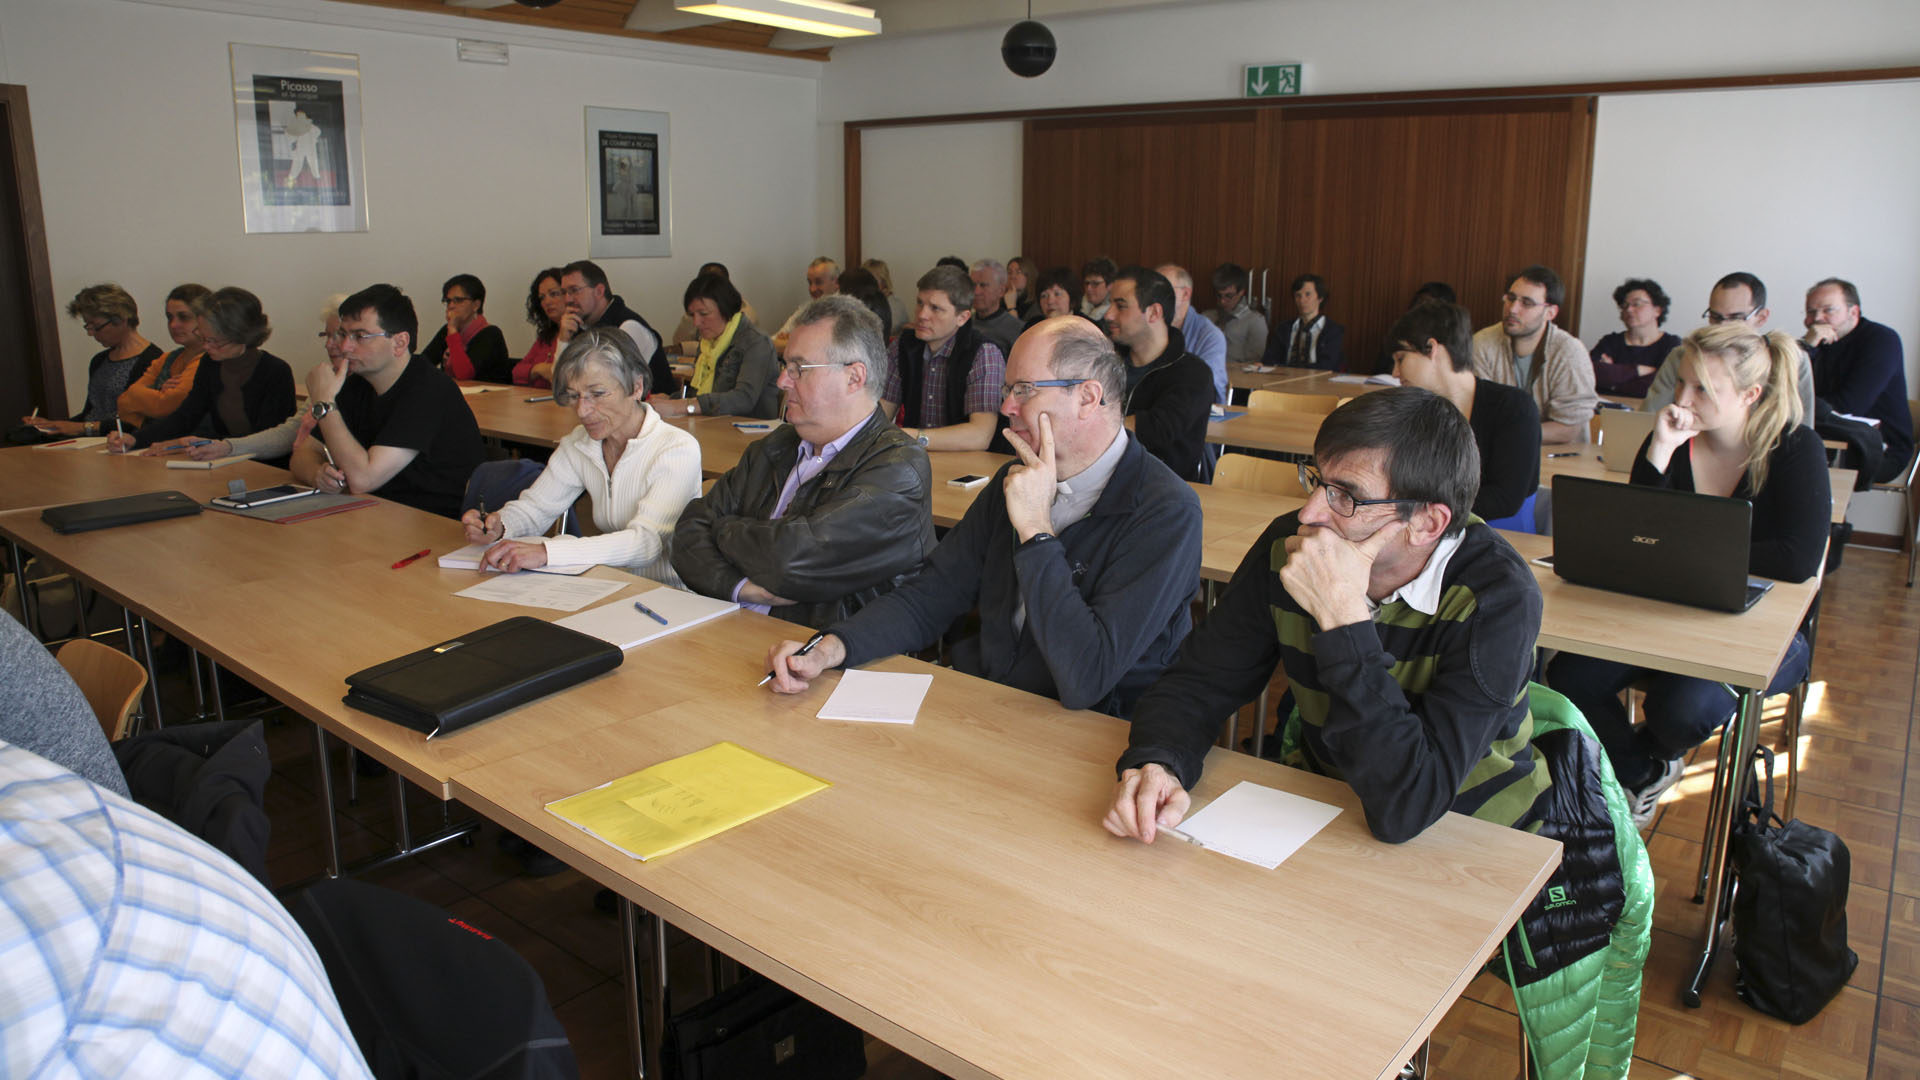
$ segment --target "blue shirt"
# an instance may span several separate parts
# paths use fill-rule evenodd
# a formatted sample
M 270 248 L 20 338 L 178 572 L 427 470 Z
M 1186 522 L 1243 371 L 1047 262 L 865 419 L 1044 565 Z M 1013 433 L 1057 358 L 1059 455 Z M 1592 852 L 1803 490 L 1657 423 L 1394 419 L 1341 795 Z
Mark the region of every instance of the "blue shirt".
M 1213 375 L 1216 404 L 1226 405 L 1229 400 L 1227 361 L 1227 341 L 1223 332 L 1210 320 L 1190 308 L 1186 319 L 1180 328 L 1187 350 L 1205 361 Z

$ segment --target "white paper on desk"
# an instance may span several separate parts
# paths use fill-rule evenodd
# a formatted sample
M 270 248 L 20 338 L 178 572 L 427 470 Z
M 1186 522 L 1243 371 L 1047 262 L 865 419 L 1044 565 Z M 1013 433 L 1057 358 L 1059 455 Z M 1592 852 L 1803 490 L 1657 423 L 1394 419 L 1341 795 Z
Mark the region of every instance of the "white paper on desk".
M 489 601 L 572 612 L 625 588 L 632 582 L 566 577 L 520 572 L 498 574 L 468 588 L 458 591 L 455 595 Z
M 108 442 L 108 437 L 78 437 L 56 441 L 51 443 L 36 444 L 34 448 L 40 450 L 81 450 L 102 446 Z
M 461 386 L 460 389 L 463 395 L 469 395 L 467 396 L 511 389 L 511 387 L 495 385 L 497 386 Z
M 438 566 L 444 569 L 484 570 L 489 573 L 498 573 L 497 568 L 487 567 L 483 568 L 480 559 L 490 545 L 484 541 L 464 546 L 439 557 Z M 533 568 L 531 572 L 564 576 L 578 576 L 598 564 L 575 564 L 571 565 L 551 565 Z
M 847 669 L 837 686 L 817 715 L 819 719 L 904 724 L 912 724 L 931 685 L 931 674 L 879 672 Z
M 663 586 L 633 597 L 628 597 L 557 620 L 557 624 L 596 637 L 627 650 L 649 641 L 693 626 L 739 609 L 738 604 Z M 635 608 L 636 599 L 669 621 L 665 626 Z
M 1276 868 L 1342 812 L 1340 807 L 1249 782 L 1240 782 L 1182 823 L 1180 828 L 1206 848 L 1269 869 Z
M 173 459 L 166 462 L 166 468 L 181 470 L 211 470 L 253 459 L 255 455 L 251 452 L 231 455 L 221 458 L 202 461 Z

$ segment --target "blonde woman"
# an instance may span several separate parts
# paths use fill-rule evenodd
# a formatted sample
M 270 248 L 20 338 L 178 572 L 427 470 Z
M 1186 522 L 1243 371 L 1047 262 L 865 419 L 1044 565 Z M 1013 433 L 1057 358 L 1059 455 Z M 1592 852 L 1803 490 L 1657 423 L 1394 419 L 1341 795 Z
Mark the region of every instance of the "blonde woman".
M 83 288 L 68 305 L 67 313 L 81 322 L 87 334 L 103 348 L 89 360 L 86 402 L 82 410 L 66 421 L 33 415 L 20 418 L 47 437 L 93 436 L 114 430 L 118 398 L 162 355 L 160 349 L 138 332 L 139 318 L 137 306 L 130 294 L 116 284 L 104 283 Z
M 889 266 L 884 260 L 874 258 L 865 260 L 861 266 L 873 275 L 888 303 L 892 316 L 889 325 L 896 330 L 904 329 L 912 319 L 912 304 L 895 294 Z
M 1633 468 L 1631 483 L 1749 500 L 1753 506 L 1748 571 L 1754 575 L 1796 582 L 1806 580 L 1820 569 L 1828 536 L 1831 494 L 1824 449 L 1818 435 L 1800 423 L 1802 409 L 1796 386 L 1800 347 L 1784 333 L 1763 334 L 1745 322 L 1727 322 L 1698 329 L 1683 342 L 1675 401 L 1661 410 Z M 1639 825 L 1648 824 L 1662 794 L 1682 774 L 1685 754 L 1727 722 L 1738 700 L 1726 685 L 1690 677 L 1654 672 L 1594 658 L 1561 653 L 1551 665 L 1547 682 L 1581 708 L 1604 744 Z M 1782 692 L 1805 676 L 1810 654 L 1805 635 L 1796 636 L 1766 692 Z M 1643 726 L 1635 730 L 1617 694 L 1643 676 L 1649 679 Z
M 211 295 L 211 290 L 195 282 L 176 286 L 168 295 L 164 307 L 169 336 L 178 347 L 153 364 L 121 394 L 118 400 L 118 413 L 126 428 L 137 428 L 150 420 L 168 415 L 180 406 L 190 391 L 204 350 L 199 337 L 197 308 Z

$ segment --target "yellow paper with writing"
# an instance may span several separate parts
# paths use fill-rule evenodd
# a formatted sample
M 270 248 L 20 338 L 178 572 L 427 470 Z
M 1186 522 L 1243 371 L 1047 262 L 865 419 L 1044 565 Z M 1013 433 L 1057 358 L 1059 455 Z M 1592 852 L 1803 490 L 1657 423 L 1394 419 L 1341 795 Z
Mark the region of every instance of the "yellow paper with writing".
M 548 811 L 637 859 L 645 860 L 667 854 L 830 787 L 830 783 L 724 740 L 697 752 L 656 764 L 576 795 L 547 804 Z

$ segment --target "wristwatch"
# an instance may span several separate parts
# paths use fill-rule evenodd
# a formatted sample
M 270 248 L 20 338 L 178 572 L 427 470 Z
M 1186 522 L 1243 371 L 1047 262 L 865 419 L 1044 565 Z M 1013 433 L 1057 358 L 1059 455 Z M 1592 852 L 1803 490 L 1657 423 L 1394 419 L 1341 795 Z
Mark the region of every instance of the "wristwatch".
M 1035 534 L 1019 545 L 1017 550 L 1022 550 L 1057 539 L 1055 534 L 1048 532 L 1041 532 Z
M 699 415 L 699 404 L 697 399 L 689 400 L 688 407 L 688 415 Z
M 921 448 L 925 449 L 930 446 L 930 440 L 924 431 L 917 433 L 915 438 L 917 443 Z
M 312 405 L 311 412 L 313 419 L 317 423 L 335 409 L 335 403 L 330 401 L 316 402 Z

